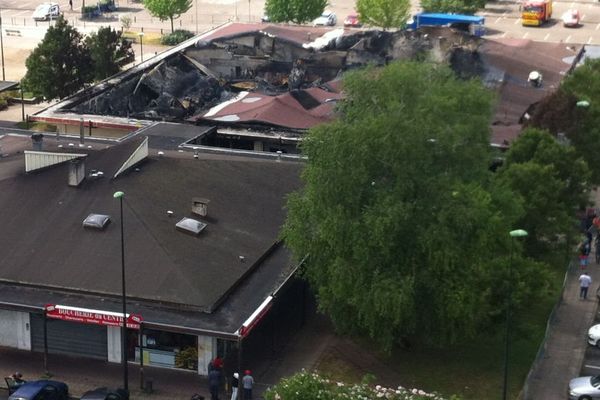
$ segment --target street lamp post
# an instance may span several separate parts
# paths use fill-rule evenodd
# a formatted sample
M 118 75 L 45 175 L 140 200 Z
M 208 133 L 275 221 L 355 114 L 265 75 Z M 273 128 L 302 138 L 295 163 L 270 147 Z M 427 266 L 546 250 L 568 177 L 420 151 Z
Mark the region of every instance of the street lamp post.
M 120 220 L 121 242 L 121 263 L 122 285 L 122 310 L 123 320 L 121 328 L 122 356 L 123 378 L 123 387 L 125 391 L 128 391 L 128 376 L 127 353 L 127 324 L 126 301 L 126 292 L 125 269 L 124 240 L 123 208 L 123 198 L 125 194 L 121 191 L 118 191 L 113 194 L 113 198 L 119 199 L 120 205 Z
M 143 62 L 143 40 L 144 32 L 139 32 L 141 33 L 138 33 L 140 40 L 140 52 L 141 62 Z
M 508 292 L 506 302 L 506 322 L 505 343 L 504 366 L 503 389 L 503 394 L 502 399 L 507 400 L 508 380 L 508 368 L 510 344 L 510 322 L 512 298 L 512 276 L 514 244 L 515 237 L 516 238 L 524 237 L 528 235 L 527 231 L 520 229 L 510 231 L 511 241 L 509 268 L 509 273 Z

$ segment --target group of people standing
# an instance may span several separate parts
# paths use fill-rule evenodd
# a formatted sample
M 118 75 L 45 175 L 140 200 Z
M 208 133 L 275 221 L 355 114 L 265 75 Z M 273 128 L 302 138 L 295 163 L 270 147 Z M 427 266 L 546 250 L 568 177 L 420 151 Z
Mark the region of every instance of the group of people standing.
M 246 370 L 241 380 L 238 372 L 233 372 L 233 378 L 231 381 L 231 387 L 232 391 L 231 396 L 231 400 L 252 400 L 252 390 L 255 383 L 250 370 Z M 223 360 L 218 356 L 208 364 L 208 370 L 209 368 L 208 379 L 209 388 L 211 395 L 211 400 L 219 400 L 219 395 L 223 380 Z M 240 384 L 243 391 L 239 392 Z M 242 394 L 241 397 L 238 393 Z

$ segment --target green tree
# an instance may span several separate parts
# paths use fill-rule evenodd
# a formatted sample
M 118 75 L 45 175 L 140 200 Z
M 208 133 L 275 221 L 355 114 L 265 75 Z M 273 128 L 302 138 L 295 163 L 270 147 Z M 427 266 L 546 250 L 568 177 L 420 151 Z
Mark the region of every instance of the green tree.
M 395 28 L 401 28 L 405 25 L 410 13 L 410 0 L 357 0 L 356 8 L 362 22 L 367 25 L 378 26 L 384 29 Z
M 172 33 L 174 30 L 174 19 L 178 18 L 192 7 L 192 0 L 143 0 L 144 5 L 152 15 L 158 18 L 162 21 L 166 20 L 170 20 Z
M 116 31 L 110 27 L 100 27 L 97 32 L 93 33 L 86 38 L 85 43 L 90 52 L 93 68 L 93 76 L 95 80 L 101 80 L 113 75 L 120 70 L 120 66 L 133 59 L 133 53 L 131 47 L 131 43 L 123 38 L 120 31 Z
M 522 198 L 525 212 L 518 222 L 518 226 L 528 231 L 529 235 L 526 239 L 528 254 L 532 256 L 554 251 L 564 252 L 564 248 L 557 245 L 577 234 L 577 223 L 575 216 L 578 210 L 586 206 L 589 200 L 590 172 L 586 162 L 580 157 L 572 146 L 560 144 L 548 132 L 528 128 L 511 145 L 505 164 L 498 172 L 498 183 L 508 185 L 514 193 Z
M 348 99 L 340 105 L 340 119 L 312 130 L 301 147 L 309 159 L 303 175 L 305 187 L 290 197 L 283 238 L 298 259 L 308 255 L 305 268 L 306 277 L 317 293 L 320 309 L 328 313 L 339 331 L 369 335 L 389 350 L 400 336 L 418 334 L 423 340 L 441 344 L 474 334 L 502 311 L 510 241 L 509 232 L 524 210 L 518 199 L 503 186 L 491 185 L 492 177 L 487 167 L 490 158 L 489 139 L 492 94 L 475 81 L 458 81 L 449 68 L 428 63 L 392 63 L 383 69 L 372 68 L 347 75 L 343 82 Z M 530 261 L 514 257 L 519 265 L 519 280 L 540 288 L 544 286 L 544 269 Z M 515 289 L 515 299 L 527 299 L 544 291 L 532 293 L 525 287 Z M 536 267 L 540 275 L 531 273 Z
M 600 153 L 600 60 L 588 59 L 583 65 L 575 69 L 573 73 L 565 78 L 559 89 L 542 100 L 532 113 L 529 125 L 535 127 L 548 130 L 555 136 L 564 135 L 587 163 L 592 173 L 591 182 L 596 185 L 600 184 L 600 164 L 596 159 L 596 155 Z
M 425 12 L 453 13 L 466 14 L 473 14 L 479 10 L 484 8 L 486 4 L 486 0 L 422 0 L 420 4 Z
M 327 0 L 266 0 L 265 7 L 265 14 L 269 16 L 270 21 L 275 22 L 292 22 L 298 24 L 302 24 L 311 21 L 321 15 L 327 5 Z
M 27 72 L 23 81 L 26 90 L 49 99 L 63 98 L 82 88 L 84 83 L 89 82 L 92 76 L 90 55 L 82 40 L 82 36 L 76 29 L 69 25 L 63 17 L 59 17 L 54 26 L 49 27 L 43 39 L 26 60 Z

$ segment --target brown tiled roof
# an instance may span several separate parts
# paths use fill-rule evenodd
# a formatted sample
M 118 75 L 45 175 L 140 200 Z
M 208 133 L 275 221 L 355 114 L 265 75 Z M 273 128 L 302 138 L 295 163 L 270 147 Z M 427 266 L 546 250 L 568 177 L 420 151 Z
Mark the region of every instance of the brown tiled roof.
M 229 122 L 247 122 L 265 124 L 295 129 L 308 129 L 319 124 L 330 121 L 334 116 L 335 101 L 326 101 L 341 99 L 341 93 L 330 92 L 316 87 L 294 93 L 289 92 L 276 96 L 270 96 L 256 92 L 243 94 L 236 100 L 219 109 L 215 112 L 209 111 L 196 119 L 203 120 Z M 303 104 L 297 98 L 306 97 L 311 104 Z M 315 107 L 311 107 L 314 103 Z
M 492 143 L 500 145 L 505 141 L 509 142 L 517 136 L 521 129 L 519 119 L 531 104 L 535 103 L 556 89 L 571 65 L 572 57 L 576 55 L 578 49 L 571 45 L 560 43 L 537 42 L 519 39 L 494 39 L 483 41 L 479 50 L 486 64 L 503 73 L 503 80 L 497 88 L 499 98 L 493 122 L 493 134 Z M 543 76 L 543 84 L 542 88 L 536 88 L 528 84 L 527 80 L 530 72 L 535 70 L 541 72 Z

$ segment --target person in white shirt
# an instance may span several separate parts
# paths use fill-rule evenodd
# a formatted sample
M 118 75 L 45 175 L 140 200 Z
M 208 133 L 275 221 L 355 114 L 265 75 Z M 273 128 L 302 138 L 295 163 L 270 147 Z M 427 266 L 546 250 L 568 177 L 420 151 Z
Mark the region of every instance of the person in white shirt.
M 590 285 L 591 285 L 592 281 L 591 277 L 589 276 L 587 272 L 583 272 L 583 274 L 579 277 L 580 287 L 580 299 L 584 299 L 584 301 L 587 297 L 587 293 Z

